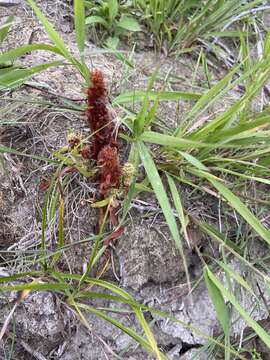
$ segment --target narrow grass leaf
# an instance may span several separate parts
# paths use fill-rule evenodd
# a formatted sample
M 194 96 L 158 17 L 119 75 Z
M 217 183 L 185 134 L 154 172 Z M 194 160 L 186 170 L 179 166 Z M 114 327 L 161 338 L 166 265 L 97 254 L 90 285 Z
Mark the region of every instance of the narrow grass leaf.
M 187 225 L 181 200 L 180 196 L 174 181 L 172 177 L 167 174 L 166 174 L 168 182 L 172 196 L 176 210 L 178 214 L 181 225 L 183 230 L 184 236 L 186 240 L 188 245 L 190 246 L 190 242 L 189 237 L 187 231 Z
M 64 229 L 64 206 L 65 208 L 64 200 L 61 196 L 60 198 L 60 202 L 58 220 L 58 241 L 57 248 L 58 250 L 62 248 L 65 244 Z M 53 259 L 53 261 L 54 263 L 59 260 L 60 256 L 61 256 L 61 252 L 58 252 Z
M 0 26 L 0 45 L 1 45 L 3 41 L 4 41 L 8 34 L 9 29 L 12 24 L 14 17 L 14 16 L 10 15 L 12 16 L 8 16 L 8 17 L 4 24 Z M 1 59 L 0 62 L 1 64 Z
M 158 96 L 161 101 L 175 101 L 183 99 L 186 100 L 198 100 L 201 96 L 201 94 L 195 93 L 184 92 L 176 91 L 157 91 L 151 90 L 153 91 L 138 91 L 128 92 L 124 94 L 122 94 L 118 96 L 113 100 L 113 104 L 117 104 L 119 105 L 129 103 L 139 102 L 143 101 L 146 95 L 147 93 L 148 95 L 148 99 L 152 101 L 155 101 Z
M 156 341 L 148 323 L 146 321 L 141 309 L 134 306 L 133 308 L 137 318 L 142 327 L 145 334 L 152 349 L 152 351 L 155 355 L 158 360 L 162 360 L 162 356 L 158 348 Z
M 150 353 L 153 353 L 153 350 L 149 343 L 141 336 L 137 334 L 134 330 L 130 328 L 125 326 L 114 318 L 109 316 L 105 312 L 85 304 L 77 303 L 77 306 L 96 315 L 101 318 L 115 326 L 128 335 L 132 338 L 145 349 Z M 166 359 L 163 354 L 161 359 Z
M 228 291 L 214 274 L 208 269 L 207 270 L 207 275 L 208 277 L 211 281 L 219 290 L 222 293 L 223 297 L 227 298 L 230 302 L 243 318 L 246 322 L 254 331 L 266 345 L 269 349 L 270 347 L 270 335 L 260 326 L 258 322 L 254 321 L 249 315 L 241 306 L 238 302 L 233 294 Z
M 29 52 L 36 50 L 43 50 L 55 53 L 61 55 L 63 55 L 61 51 L 56 47 L 48 44 L 28 44 L 30 45 L 25 45 L 8 51 L 4 53 L 0 54 L 0 63 L 10 61 L 12 62 L 17 58 Z
M 7 276 L 1 276 L 0 279 L 0 283 L 9 282 L 20 279 L 24 279 L 29 276 L 31 277 L 36 276 L 41 276 L 43 273 L 39 271 L 28 271 L 30 272 L 26 272 L 18 273 L 13 275 Z
M 92 278 L 86 277 L 85 283 L 94 284 L 105 288 L 119 295 L 122 302 L 123 297 L 125 302 L 129 304 L 137 306 L 142 309 L 158 315 L 168 319 L 179 324 L 185 328 L 189 329 L 200 336 L 205 338 L 214 343 L 224 349 L 224 345 L 212 337 L 198 329 L 199 328 L 194 327 L 190 324 L 188 324 L 167 313 L 159 310 L 154 309 L 144 305 L 138 303 L 125 291 L 114 284 L 103 280 Z M 58 280 L 58 273 L 62 279 L 71 279 L 79 281 L 82 277 L 79 275 L 67 273 L 59 273 L 53 272 L 52 275 L 55 273 Z M 230 348 L 230 352 L 235 355 L 239 355 L 239 359 L 244 360 L 246 359 L 239 354 L 234 350 L 235 349 Z M 78 297 L 79 296 L 84 294 L 84 291 L 77 293 Z M 109 308 L 108 311 L 113 311 L 113 308 Z M 87 290 L 86 295 L 87 297 Z
M 184 158 L 191 164 L 197 168 L 204 171 L 208 171 L 208 169 L 203 163 L 193 156 L 191 154 L 184 152 L 179 151 L 179 152 L 183 157 Z
M 34 11 L 36 15 L 41 22 L 50 38 L 66 59 L 71 59 L 72 57 L 70 53 L 66 47 L 63 41 L 55 30 L 52 25 L 42 13 L 33 0 L 27 0 L 27 1 Z
M 261 223 L 257 217 L 253 214 L 251 212 L 236 195 L 235 195 L 219 181 L 218 181 L 211 176 L 211 174 L 207 174 L 206 172 L 202 172 L 198 170 L 198 173 L 207 179 L 220 193 L 229 203 L 232 207 L 236 209 L 238 212 L 256 232 L 270 245 L 270 233 Z
M 140 140 L 151 143 L 161 145 L 168 147 L 171 147 L 183 149 L 210 148 L 216 148 L 216 145 L 212 144 L 203 143 L 196 141 L 194 141 L 170 135 L 168 135 L 152 131 L 144 131 L 144 133 L 140 136 Z
M 188 269 L 186 260 L 183 248 L 182 240 L 179 233 L 176 220 L 171 207 L 165 190 L 160 177 L 158 171 L 152 158 L 146 146 L 141 142 L 137 142 L 138 149 L 146 172 L 156 196 L 159 203 L 163 212 L 165 218 L 169 229 L 181 256 L 183 263 L 187 280 L 188 285 L 190 288 L 190 283 Z
M 56 61 L 54 62 L 48 63 L 40 65 L 34 66 L 31 68 L 21 69 L 19 68 L 9 72 L 0 76 L 0 90 L 5 90 L 9 88 L 12 88 L 17 87 L 23 84 L 24 82 L 35 74 L 43 71 L 51 67 L 61 65 L 64 63 L 61 61 Z
M 137 142 L 138 149 L 146 172 L 154 191 L 158 201 L 161 207 L 167 223 L 173 237 L 175 241 L 177 248 L 181 249 L 182 243 L 179 234 L 176 221 L 171 207 L 165 190 L 155 164 L 146 146 L 141 142 Z
M 230 277 L 237 281 L 237 283 L 241 285 L 244 288 L 253 296 L 255 296 L 255 295 L 250 285 L 244 280 L 242 276 L 240 276 L 238 272 L 237 272 L 233 269 L 227 264 L 218 260 L 215 260 L 222 269 L 226 272 L 227 272 Z
M 148 84 L 147 90 L 144 97 L 142 106 L 140 111 L 136 118 L 135 117 L 133 128 L 133 133 L 135 137 L 138 137 L 142 132 L 144 128 L 147 117 L 148 108 L 149 104 L 149 93 L 150 93 L 157 76 L 158 70 L 159 69 L 156 69 L 151 76 L 149 81 Z
M 71 289 L 71 285 L 69 285 L 65 283 L 28 283 L 30 284 L 10 285 L 1 285 L 0 288 L 0 292 L 3 291 L 22 291 L 27 290 L 38 291 L 42 291 L 46 290 L 51 291 L 59 291 L 64 290 Z
M 85 9 L 84 0 L 74 0 L 74 7 L 75 25 L 76 39 L 79 51 L 80 51 L 81 58 L 83 61 L 84 57 L 85 37 Z
M 223 329 L 225 335 L 227 336 L 229 335 L 230 323 L 230 319 L 229 312 L 222 294 L 218 287 L 215 284 L 208 275 L 208 269 L 206 266 L 204 269 L 204 277 L 208 291 L 210 297 L 212 301 L 215 308 L 218 319 Z
M 183 129 L 184 133 L 194 122 L 194 121 L 197 117 L 195 116 L 200 110 L 208 108 L 211 104 L 215 101 L 224 93 L 224 88 L 226 92 L 226 90 L 232 79 L 234 74 L 236 73 L 239 68 L 239 66 L 233 69 L 221 80 L 216 84 L 209 90 L 201 96 L 194 106 L 184 119 L 184 123 L 186 123 L 187 124 L 184 130 Z M 182 125 L 176 130 L 175 135 L 179 135 L 182 130 Z M 192 122 L 189 122 L 190 119 L 192 119 Z
M 27 154 L 19 151 L 12 148 L 1 145 L 0 146 L 0 153 L 7 153 L 14 154 L 19 156 L 28 157 L 33 159 L 42 161 L 54 164 L 59 164 L 59 161 L 55 160 L 42 156 L 40 156 L 32 154 Z

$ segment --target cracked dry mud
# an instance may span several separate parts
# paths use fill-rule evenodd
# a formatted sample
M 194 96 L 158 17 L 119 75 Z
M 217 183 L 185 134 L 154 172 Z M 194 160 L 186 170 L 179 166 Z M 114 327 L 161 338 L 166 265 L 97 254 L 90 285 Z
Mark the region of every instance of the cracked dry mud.
M 160 214 L 155 218 L 146 216 L 140 221 L 141 212 L 132 209 L 131 220 L 114 251 L 115 271 L 119 277 L 119 284 L 139 301 L 146 305 L 168 312 L 178 319 L 211 336 L 219 333 L 220 329 L 213 307 L 203 283 L 196 287 L 191 296 L 187 296 L 187 288 L 183 264 Z M 114 359 L 112 351 L 127 360 L 149 360 L 154 358 L 142 352 L 126 334 L 93 315 L 85 314 L 92 329 L 85 328 L 77 317 L 57 295 L 47 292 L 33 293 L 17 308 L 13 319 L 0 346 L 0 356 L 1 360 L 12 354 L 12 359 L 25 360 L 40 359 L 79 360 L 99 360 Z M 0 161 L 0 250 L 8 250 L 17 251 L 20 255 L 19 260 L 9 268 L 8 262 L 0 270 L 0 276 L 7 274 L 31 269 L 31 264 L 24 261 L 27 250 L 35 248 L 41 241 L 41 209 L 44 195 L 39 188 L 39 184 L 45 175 L 51 175 L 51 168 L 37 161 L 32 162 L 13 155 L 6 155 L 4 159 L 4 166 Z M 44 155 L 59 148 L 65 143 L 67 130 L 73 128 L 83 132 L 88 130 L 82 118 L 60 113 L 51 113 L 49 109 L 42 111 L 38 107 L 29 114 L 23 105 L 16 111 L 22 113 L 22 121 L 32 120 L 36 123 L 28 125 L 29 130 L 23 138 L 22 134 L 23 128 L 2 125 L 0 129 L 1 142 L 21 150 L 27 146 L 37 154 Z M 138 70 L 132 71 L 127 82 L 121 63 L 111 56 L 98 53 L 95 47 L 88 43 L 87 49 L 89 66 L 102 68 L 111 87 L 111 93 L 116 94 L 128 88 L 144 88 L 147 82 L 147 75 L 161 59 L 151 52 L 144 52 L 134 55 Z M 153 321 L 153 331 L 158 343 L 170 360 L 189 360 L 200 352 L 200 346 L 206 342 L 204 337 L 192 330 L 158 316 L 152 317 L 148 314 L 148 321 Z M 91 184 L 83 186 L 79 176 L 75 174 L 68 189 L 70 202 L 69 213 L 77 216 L 68 218 L 68 242 L 74 243 L 92 234 L 96 213 L 84 200 L 77 205 L 76 198 L 86 200 L 92 195 Z M 52 69 L 34 77 L 35 81 L 45 84 L 51 92 L 75 99 L 83 99 L 79 77 L 68 67 L 64 69 Z M 23 0 L 16 11 L 16 18 L 19 23 L 18 28 L 13 30 L 9 41 L 8 48 L 24 42 L 31 29 L 35 29 L 35 41 L 46 41 L 46 35 L 32 16 Z M 61 265 L 63 270 L 76 272 L 81 274 L 91 249 L 91 244 L 75 245 L 68 253 Z M 187 79 L 186 83 L 181 80 L 173 84 L 174 90 L 183 89 L 187 84 L 192 72 L 188 59 L 181 62 L 163 57 L 161 69 L 164 75 L 171 70 Z M 12 293 L 0 296 L 0 324 L 4 323 L 16 298 L 16 294 Z M 75 51 L 76 45 L 73 33 L 69 33 L 70 23 L 65 16 L 61 16 L 61 22 L 58 27 L 65 42 Z M 185 248 L 190 274 L 194 278 L 200 274 L 201 268 L 199 258 L 193 250 Z M 124 317 L 120 314 L 112 313 L 113 317 L 140 332 L 140 328 L 132 314 L 128 313 Z M 169 101 L 159 115 L 165 116 L 168 123 L 175 124 L 178 115 Z M 24 65 L 48 60 L 48 54 L 37 52 L 26 56 L 21 60 Z M 54 20 L 59 16 L 55 13 L 55 3 L 51 1 L 38 1 L 46 13 Z M 214 247 L 207 239 L 207 242 L 195 228 L 193 234 L 196 245 Z M 206 198 L 204 204 L 189 204 L 186 198 L 187 204 L 195 213 L 213 205 Z M 24 88 L 12 96 L 29 95 L 41 95 L 36 89 Z M 102 307 L 114 307 L 109 301 L 94 300 L 92 305 Z M 267 313 L 259 308 L 256 319 L 267 319 Z M 7 16 L 13 10 L 0 7 L 0 17 Z M 235 335 L 239 335 L 245 326 L 243 322 L 233 330 Z M 46 235 L 53 245 L 55 240 L 53 232 Z M 12 260 L 12 254 L 2 255 L 6 261 Z M 184 109 L 190 107 L 184 101 L 179 104 Z M 197 359 L 206 360 L 205 355 L 199 354 Z M 111 270 L 107 276 L 116 281 Z M 242 302 L 244 307 L 248 308 L 252 305 Z M 156 207 L 152 196 L 149 200 Z M 16 339 L 11 335 L 16 332 Z

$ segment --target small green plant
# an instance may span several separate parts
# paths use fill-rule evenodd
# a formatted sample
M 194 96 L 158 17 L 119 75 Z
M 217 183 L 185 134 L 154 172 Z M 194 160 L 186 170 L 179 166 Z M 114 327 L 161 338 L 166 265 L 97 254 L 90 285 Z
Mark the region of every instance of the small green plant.
M 238 37 L 240 32 L 234 31 L 228 31 L 230 25 L 241 19 L 257 12 L 266 10 L 269 6 L 264 6 L 264 1 L 260 0 L 249 1 L 243 0 L 212 0 L 204 1 L 172 0 L 133 0 L 133 6 L 136 12 L 140 14 L 140 22 L 144 24 L 153 35 L 158 49 L 165 48 L 168 53 L 178 54 L 182 51 L 187 51 L 198 40 L 205 42 L 210 46 L 211 40 L 220 37 Z
M 137 21 L 134 16 L 130 15 L 131 6 L 130 1 L 118 2 L 118 0 L 106 0 L 102 1 L 85 1 L 85 5 L 90 12 L 90 15 L 86 17 L 86 25 L 97 30 L 101 28 L 103 31 L 103 35 L 97 35 L 97 40 L 98 38 L 102 44 L 105 41 L 115 48 L 116 48 L 120 37 L 124 37 L 129 36 L 130 32 L 135 32 L 140 31 L 140 27 Z

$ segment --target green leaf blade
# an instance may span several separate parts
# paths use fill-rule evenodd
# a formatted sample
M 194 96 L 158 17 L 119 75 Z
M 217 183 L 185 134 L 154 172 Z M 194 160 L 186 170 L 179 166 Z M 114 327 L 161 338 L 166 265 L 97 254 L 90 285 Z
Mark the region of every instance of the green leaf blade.
M 74 0 L 74 5 L 75 25 L 76 39 L 79 51 L 80 51 L 81 59 L 84 59 L 85 38 L 85 9 L 84 0 Z
M 210 297 L 212 301 L 216 311 L 218 319 L 223 329 L 225 335 L 228 336 L 230 327 L 230 319 L 228 309 L 225 303 L 225 301 L 221 292 L 219 289 L 211 279 L 208 274 L 208 268 L 204 268 L 204 277 L 205 281 L 208 291 Z

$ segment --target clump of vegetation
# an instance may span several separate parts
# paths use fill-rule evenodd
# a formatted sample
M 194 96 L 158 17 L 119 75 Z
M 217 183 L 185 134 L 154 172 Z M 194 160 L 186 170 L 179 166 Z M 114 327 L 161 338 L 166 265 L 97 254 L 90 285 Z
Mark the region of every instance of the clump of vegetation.
M 237 31 L 226 31 L 230 25 L 252 14 L 266 9 L 263 1 L 249 1 L 243 0 L 239 1 L 233 0 L 185 1 L 171 0 L 166 1 L 164 0 L 133 0 L 133 7 L 139 11 L 141 20 L 153 35 L 158 48 L 166 47 L 167 52 L 178 54 L 183 50 L 191 47 L 198 40 L 208 43 L 211 38 L 223 37 L 238 36 Z
M 107 44 L 116 48 L 118 44 L 120 37 L 128 37 L 130 33 L 140 31 L 140 27 L 138 22 L 135 17 L 130 14 L 131 7 L 130 6 L 130 1 L 119 2 L 118 0 L 105 0 L 101 1 L 85 1 L 85 4 L 90 13 L 86 18 L 86 25 L 92 29 L 93 35 L 96 40 L 97 41 L 102 43 L 106 42 Z
M 255 0 L 251 1 L 243 0 L 239 1 L 233 0 L 226 1 L 222 0 L 197 1 L 177 0 L 131 0 L 127 1 L 107 0 L 105 1 L 85 1 L 86 6 L 90 10 L 90 14 L 86 19 L 86 24 L 97 30 L 94 34 L 95 41 L 113 48 L 118 46 L 120 37 L 129 37 L 134 32 L 142 31 L 147 34 L 147 38 L 151 37 L 157 50 L 176 55 L 196 49 L 198 45 L 202 46 L 215 53 L 222 53 L 226 49 L 226 45 L 217 40 L 225 38 L 237 39 L 241 36 L 242 30 L 242 26 L 233 26 L 243 20 L 248 20 L 250 16 L 269 9 L 269 5 L 265 4 L 264 0 Z
M 184 91 L 154 90 L 157 72 L 150 76 L 148 89 L 122 94 L 114 99 L 114 106 L 121 108 L 124 129 L 121 138 L 129 145 L 128 164 L 121 165 L 119 158 L 119 146 L 113 117 L 110 107 L 103 73 L 99 70 L 89 71 L 84 59 L 85 41 L 85 9 L 83 1 L 74 0 L 75 30 L 80 58 L 75 57 L 66 47 L 59 35 L 32 0 L 27 0 L 45 28 L 53 44 L 29 44 L 0 54 L 0 64 L 8 63 L 8 67 L 0 70 L 0 90 L 15 89 L 35 74 L 53 66 L 70 64 L 81 74 L 87 93 L 87 106 L 69 103 L 86 118 L 91 131 L 87 140 L 71 131 L 68 136 L 68 145 L 54 154 L 54 159 L 33 155 L 34 158 L 53 164 L 55 172 L 47 185 L 42 216 L 41 252 L 35 261 L 35 269 L 26 273 L 20 272 L 1 279 L 0 291 L 23 291 L 16 306 L 26 298 L 29 292 L 46 290 L 58 293 L 66 304 L 74 308 L 84 325 L 89 326 L 83 312 L 89 312 L 117 326 L 157 359 L 166 359 L 159 348 L 145 316 L 147 312 L 168 318 L 190 329 L 190 326 L 159 310 L 142 305 L 118 285 L 101 279 L 106 267 L 96 275 L 94 268 L 99 262 L 111 242 L 121 236 L 130 205 L 141 191 L 154 193 L 159 207 L 165 219 L 185 267 L 189 287 L 196 286 L 196 281 L 190 280 L 184 249 L 184 242 L 198 252 L 203 264 L 201 276 L 204 280 L 215 308 L 222 332 L 217 339 L 192 328 L 208 340 L 206 351 L 226 359 L 235 358 L 244 359 L 248 351 L 241 342 L 231 341 L 232 319 L 232 309 L 238 312 L 255 334 L 270 348 L 270 337 L 263 326 L 240 304 L 238 293 L 231 284 L 232 279 L 246 296 L 252 296 L 257 304 L 264 302 L 264 298 L 258 298 L 252 284 L 233 268 L 228 260 L 229 256 L 238 260 L 246 270 L 260 278 L 267 289 L 270 284 L 268 259 L 255 259 L 247 252 L 253 242 L 262 242 L 268 249 L 270 244 L 269 224 L 263 212 L 255 210 L 258 204 L 269 208 L 268 190 L 269 184 L 269 141 L 270 109 L 265 100 L 267 93 L 266 84 L 270 77 L 270 33 L 263 38 L 261 55 L 255 62 L 250 59 L 249 42 L 241 38 L 241 49 L 242 61 L 227 73 L 225 77 L 198 93 Z M 145 15 L 143 20 L 155 36 L 159 47 L 167 39 L 170 49 L 189 46 L 198 38 L 204 36 L 219 36 L 210 31 L 226 28 L 235 20 L 254 10 L 262 9 L 260 1 L 209 1 L 205 2 L 145 1 L 134 1 L 134 5 Z M 90 205 L 101 209 L 96 233 L 91 237 L 92 248 L 83 274 L 65 273 L 58 265 L 68 246 L 64 228 L 65 198 L 65 178 L 73 171 L 77 171 L 89 181 L 95 179 L 98 198 Z M 212 198 L 219 207 L 218 227 L 190 211 L 184 204 L 181 190 L 186 187 L 191 193 L 196 192 Z M 98 298 L 124 304 L 136 317 L 143 331 L 143 335 L 117 321 L 107 310 L 94 307 L 90 301 Z M 176 103 L 180 100 L 192 101 L 192 105 L 176 128 L 172 129 L 161 123 L 158 117 L 158 109 L 161 103 L 168 100 Z M 58 55 L 64 59 L 27 68 L 20 68 L 13 62 L 28 51 L 45 50 Z M 195 225 L 219 246 L 219 258 L 212 258 L 191 243 L 190 226 Z M 205 117 L 207 111 L 226 97 L 230 90 L 242 88 L 239 98 L 225 108 Z M 53 252 L 49 251 L 45 231 L 54 218 L 58 226 L 58 242 Z M 115 1 L 104 5 L 112 24 L 119 16 Z M 9 147 L 0 145 L 0 153 L 14 153 L 20 156 L 33 156 Z M 251 197 L 248 191 L 255 184 L 264 188 Z M 139 112 L 131 111 L 126 104 L 140 103 Z M 262 102 L 262 107 L 251 108 L 260 94 Z M 0 39 L 6 36 L 7 24 L 1 30 Z M 112 226 L 108 229 L 104 227 L 108 216 Z M 235 231 L 233 240 L 229 236 L 228 227 Z M 180 11 L 182 17 L 176 27 L 175 22 Z M 0 333 L 3 337 L 7 325 L 7 321 Z M 244 232 L 239 224 L 244 224 L 248 231 Z M 223 280 L 216 274 L 221 272 L 225 275 Z M 120 211 L 121 221 L 116 215 L 116 209 Z M 231 211 L 235 216 L 228 216 Z

